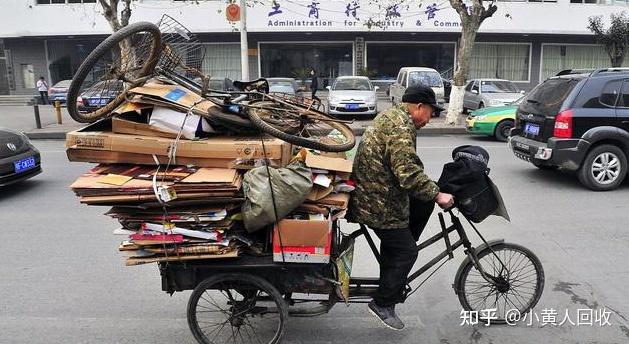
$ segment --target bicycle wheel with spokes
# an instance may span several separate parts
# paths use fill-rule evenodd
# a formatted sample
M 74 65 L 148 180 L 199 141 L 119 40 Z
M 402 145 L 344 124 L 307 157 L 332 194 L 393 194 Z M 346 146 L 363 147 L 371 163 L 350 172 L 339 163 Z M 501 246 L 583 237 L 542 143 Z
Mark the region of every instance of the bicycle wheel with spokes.
M 351 128 L 343 123 L 322 113 L 284 102 L 278 101 L 257 101 L 249 104 L 247 112 L 252 123 L 261 130 L 273 136 L 302 147 L 331 152 L 342 152 L 352 149 L 355 144 L 355 137 Z
M 138 79 L 146 76 L 152 73 L 159 59 L 162 46 L 160 31 L 156 25 L 148 22 L 139 22 L 125 27 L 114 33 L 97 46 L 88 56 L 80 66 L 74 76 L 68 91 L 67 100 L 67 108 L 71 117 L 78 122 L 91 122 L 107 116 L 124 101 L 127 91 L 141 83 Z
M 188 304 L 188 323 L 193 334 L 199 343 L 206 344 L 233 343 L 255 343 L 262 344 L 279 342 L 284 332 L 288 311 L 286 303 L 277 289 L 267 281 L 254 275 L 237 273 L 239 274 L 221 274 L 213 276 L 203 281 L 194 289 Z
M 499 243 L 485 248 L 477 253 L 478 260 L 486 274 L 490 275 L 493 281 L 489 282 L 483 278 L 470 259 L 466 259 L 460 268 L 455 286 L 462 308 L 468 311 L 483 311 L 495 309 L 495 314 L 486 314 L 492 317 L 490 323 L 505 323 L 510 312 L 516 310 L 522 316 L 536 305 L 540 298 L 543 290 L 545 278 L 540 260 L 528 249 L 519 245 L 507 243 Z M 479 320 L 484 321 L 479 314 Z

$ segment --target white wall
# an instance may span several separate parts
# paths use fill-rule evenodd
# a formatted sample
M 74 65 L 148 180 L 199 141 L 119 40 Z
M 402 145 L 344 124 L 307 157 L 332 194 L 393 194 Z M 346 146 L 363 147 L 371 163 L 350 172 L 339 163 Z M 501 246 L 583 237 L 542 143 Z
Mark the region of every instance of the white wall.
M 0 37 L 103 34 L 112 32 L 99 12 L 101 8 L 96 4 L 37 5 L 35 0 L 0 0 Z M 588 34 L 586 27 L 588 17 L 594 15 L 605 15 L 629 9 L 628 5 L 570 4 L 568 0 L 558 0 L 558 3 L 498 3 L 499 10 L 482 25 L 481 31 L 489 33 L 525 33 Z M 362 20 L 352 24 L 345 12 L 348 1 L 330 1 L 320 0 L 319 19 L 309 18 L 309 1 L 279 1 L 283 13 L 269 16 L 272 7 L 259 4 L 247 10 L 250 32 L 276 32 L 299 31 L 304 32 L 327 31 L 369 31 L 362 23 L 368 18 L 383 19 L 383 12 L 361 0 L 357 15 Z M 132 21 L 156 21 L 165 13 L 173 16 L 194 32 L 227 32 L 235 29 L 224 18 L 224 2 L 199 0 L 199 4 L 175 2 L 170 0 L 139 0 L 134 2 Z M 459 32 L 458 16 L 445 0 L 440 2 L 443 8 L 436 12 L 434 18 L 428 20 L 427 6 L 434 1 L 418 1 L 407 8 L 403 5 L 399 10 L 401 17 L 393 20 L 387 31 L 432 32 Z

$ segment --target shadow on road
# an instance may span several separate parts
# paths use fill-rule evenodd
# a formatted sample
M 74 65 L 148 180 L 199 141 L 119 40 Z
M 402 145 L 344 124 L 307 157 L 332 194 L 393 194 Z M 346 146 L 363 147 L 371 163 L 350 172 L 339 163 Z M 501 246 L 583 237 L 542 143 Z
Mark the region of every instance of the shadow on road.
M 0 201 L 7 201 L 14 197 L 16 197 L 35 190 L 45 183 L 44 181 L 35 179 L 31 179 L 24 181 L 13 184 L 0 188 Z

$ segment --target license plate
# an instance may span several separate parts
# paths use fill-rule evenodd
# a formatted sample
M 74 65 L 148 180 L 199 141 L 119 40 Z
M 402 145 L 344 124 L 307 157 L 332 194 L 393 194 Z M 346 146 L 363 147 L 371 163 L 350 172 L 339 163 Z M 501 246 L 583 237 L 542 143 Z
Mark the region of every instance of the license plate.
M 347 109 L 357 109 L 359 108 L 359 104 L 346 104 L 345 107 Z
M 534 135 L 538 135 L 539 133 L 539 126 L 535 124 L 526 123 L 524 132 L 528 134 Z
M 28 170 L 32 168 L 36 165 L 34 157 L 27 157 L 29 158 L 22 159 L 15 162 L 14 161 L 15 172 L 17 173 L 22 172 Z
M 106 105 L 109 101 L 109 99 L 102 99 L 95 98 L 97 99 L 90 99 L 90 104 L 93 105 Z

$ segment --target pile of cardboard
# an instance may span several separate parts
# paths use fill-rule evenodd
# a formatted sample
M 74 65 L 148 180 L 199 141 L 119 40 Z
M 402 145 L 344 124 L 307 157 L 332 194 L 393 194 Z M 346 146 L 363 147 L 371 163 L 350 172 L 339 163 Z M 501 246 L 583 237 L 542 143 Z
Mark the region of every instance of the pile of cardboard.
M 329 263 L 332 237 L 332 224 L 334 220 L 343 217 L 348 206 L 350 196 L 349 194 L 354 188 L 350 176 L 352 169 L 352 163 L 345 158 L 345 154 L 338 154 L 324 153 L 320 155 L 307 152 L 305 160 L 305 165 L 311 168 L 313 176 L 313 186 L 305 202 L 293 211 L 287 217 L 276 224 L 273 237 L 273 256 L 275 262 L 302 263 Z
M 263 135 L 226 135 L 223 130 L 216 131 L 209 115 L 216 110 L 216 105 L 179 86 L 151 82 L 132 90 L 132 96 L 109 117 L 67 134 L 66 141 L 67 154 L 70 161 L 99 163 L 70 185 L 82 204 L 113 206 L 106 214 L 120 222 L 121 226 L 115 233 L 126 237 L 119 248 L 127 258 L 127 266 L 156 262 L 237 257 L 244 252 L 269 255 L 271 250 L 264 252 L 264 247 L 273 247 L 274 260 L 285 262 L 325 263 L 329 261 L 333 221 L 344 214 L 353 185 L 350 180 L 351 164 L 343 154 L 323 154 L 312 152 L 306 153 L 305 164 L 313 170 L 314 185 L 306 201 L 288 216 L 276 224 L 273 236 L 248 234 L 239 220 L 240 208 L 244 200 L 241 188 L 243 173 L 264 163 L 276 167 L 286 167 L 293 153 L 291 145 L 279 139 Z

